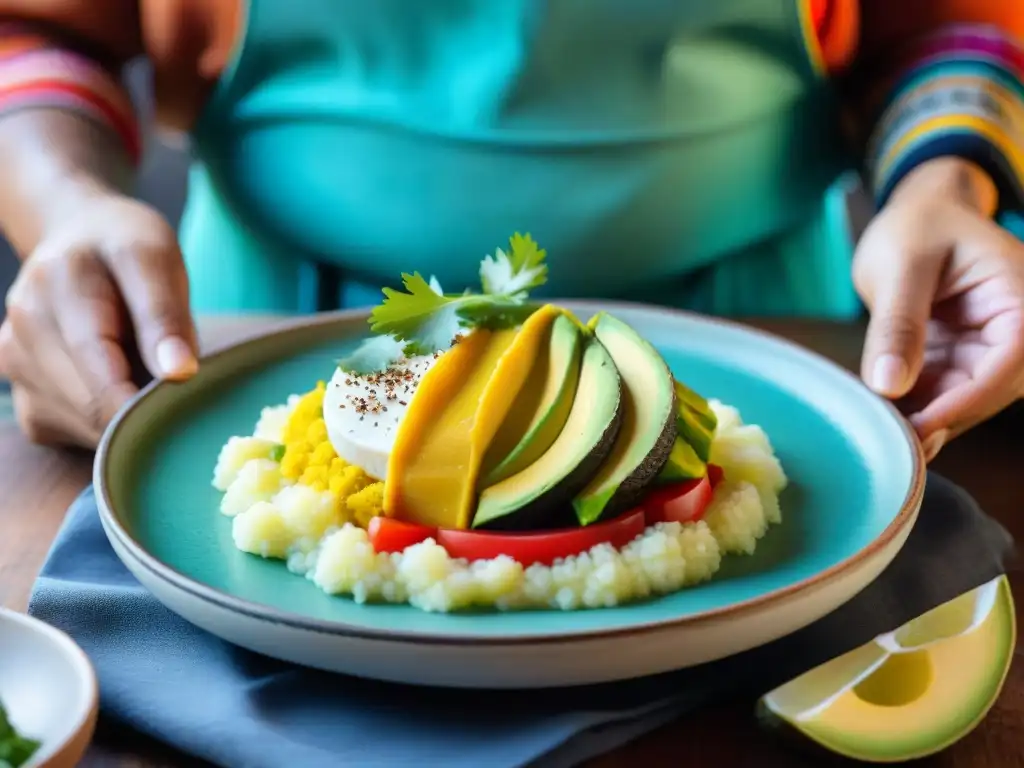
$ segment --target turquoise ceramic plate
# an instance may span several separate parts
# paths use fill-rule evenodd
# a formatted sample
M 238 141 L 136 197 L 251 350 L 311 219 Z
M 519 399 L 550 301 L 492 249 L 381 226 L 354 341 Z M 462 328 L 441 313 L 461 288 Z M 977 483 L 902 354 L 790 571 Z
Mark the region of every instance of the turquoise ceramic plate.
M 349 313 L 315 318 L 207 357 L 199 376 L 185 385 L 160 384 L 147 388 L 107 431 L 96 462 L 95 479 L 105 528 L 120 557 L 162 601 L 189 620 L 233 642 L 275 656 L 315 666 L 383 678 L 452 685 L 550 685 L 611 679 L 691 665 L 756 646 L 810 623 L 853 596 L 882 570 L 902 545 L 917 514 L 923 491 L 924 467 L 919 444 L 898 412 L 839 367 L 783 340 L 736 325 L 685 314 L 635 306 L 571 304 L 583 316 L 607 308 L 630 323 L 661 350 L 675 373 L 700 391 L 739 408 L 745 421 L 760 424 L 767 432 L 791 481 L 782 498 L 784 524 L 772 528 L 752 557 L 729 559 L 712 582 L 665 597 L 613 609 L 443 615 L 395 605 L 359 605 L 346 598 L 328 596 L 278 563 L 243 554 L 231 545 L 230 520 L 218 514 L 219 494 L 209 483 L 218 451 L 230 435 L 249 434 L 261 409 L 330 377 L 334 362 L 366 332 L 365 315 Z M 530 671 L 506 669 L 511 654 L 530 657 Z M 416 665 L 409 662 L 410 646 L 420 654 Z

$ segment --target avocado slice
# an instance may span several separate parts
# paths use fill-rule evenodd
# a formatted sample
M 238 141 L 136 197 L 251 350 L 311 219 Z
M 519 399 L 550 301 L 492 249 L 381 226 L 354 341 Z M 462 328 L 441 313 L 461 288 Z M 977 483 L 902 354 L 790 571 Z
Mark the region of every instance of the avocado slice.
M 897 630 L 815 668 L 764 696 L 757 705 L 760 722 L 813 748 L 867 762 L 905 762 L 934 754 L 965 736 L 981 721 L 999 695 L 1011 663 L 1016 643 L 1014 604 L 1007 579 L 1004 575 L 931 611 Z
M 673 378 L 666 363 L 655 348 L 626 323 L 606 313 L 600 313 L 591 320 L 589 326 L 598 340 L 606 347 L 622 378 L 625 404 L 622 426 L 611 453 L 596 475 L 572 502 L 579 524 L 586 525 L 620 514 L 635 504 L 666 464 L 676 437 L 676 398 Z
M 583 342 L 578 324 L 566 315 L 555 318 L 545 343 L 541 345 L 526 382 L 499 430 L 485 458 L 481 488 L 493 486 L 525 469 L 539 459 L 555 441 L 563 429 L 570 414 L 579 381 Z
M 701 459 L 693 446 L 680 435 L 677 435 L 666 463 L 656 479 L 659 484 L 667 484 L 703 478 L 707 473 L 707 463 Z
M 677 432 L 693 447 L 701 461 L 707 462 L 710 456 L 711 446 L 717 426 L 717 417 L 705 399 L 676 379 L 674 383 L 678 406 L 676 422 Z
M 594 475 L 610 453 L 618 435 L 623 415 L 624 396 L 619 372 L 605 347 L 596 338 L 588 338 L 584 345 L 578 383 L 567 420 L 555 440 L 538 459 L 521 471 L 483 490 L 479 497 L 472 527 L 505 530 L 560 527 L 571 521 L 569 503 Z
M 674 380 L 674 387 L 677 399 L 681 405 L 687 408 L 704 428 L 713 433 L 717 426 L 717 417 L 705 398 L 678 380 Z

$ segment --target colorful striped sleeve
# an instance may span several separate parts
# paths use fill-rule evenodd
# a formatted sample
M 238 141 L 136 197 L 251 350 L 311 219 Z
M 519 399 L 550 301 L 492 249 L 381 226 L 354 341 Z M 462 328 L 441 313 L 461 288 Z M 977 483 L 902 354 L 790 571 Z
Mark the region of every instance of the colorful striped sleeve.
M 1000 210 L 1024 209 L 1024 47 L 1007 32 L 996 26 L 959 24 L 943 27 L 905 47 L 898 55 L 895 80 L 879 112 L 866 152 L 866 165 L 878 203 L 884 203 L 902 178 L 922 163 L 941 156 L 958 156 L 976 163 L 990 174 L 1000 194 Z
M 119 137 L 132 161 L 137 163 L 141 154 L 141 136 L 133 105 L 129 96 L 114 74 L 88 57 L 56 45 L 52 40 L 35 32 L 32 28 L 12 23 L 0 23 L 0 116 L 27 109 L 54 108 L 72 111 L 109 128 Z

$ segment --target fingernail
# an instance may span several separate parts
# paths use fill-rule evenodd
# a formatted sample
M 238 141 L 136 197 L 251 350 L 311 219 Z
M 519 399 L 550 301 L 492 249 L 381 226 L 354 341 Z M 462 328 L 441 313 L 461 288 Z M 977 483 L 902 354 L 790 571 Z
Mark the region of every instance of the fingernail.
M 168 377 L 182 377 L 194 374 L 198 368 L 198 363 L 189 345 L 179 337 L 169 337 L 164 339 L 157 345 L 156 352 L 157 364 L 162 375 Z
M 908 367 L 903 359 L 890 353 L 881 356 L 875 363 L 872 378 L 872 387 L 881 394 L 892 395 L 902 394 L 909 371 Z
M 949 433 L 947 429 L 941 429 L 931 435 L 923 441 L 922 445 L 925 455 L 926 461 L 930 461 L 934 459 L 941 450 L 946 442 Z

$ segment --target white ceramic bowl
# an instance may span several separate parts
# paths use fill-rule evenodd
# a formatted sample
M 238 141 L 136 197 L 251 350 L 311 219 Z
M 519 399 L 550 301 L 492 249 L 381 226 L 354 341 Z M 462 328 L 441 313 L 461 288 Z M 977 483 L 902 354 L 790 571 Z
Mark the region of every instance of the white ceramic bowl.
M 25 768 L 71 768 L 78 764 L 92 738 L 98 713 L 98 688 L 95 673 L 87 656 L 65 633 L 28 615 L 0 608 L 0 697 L 15 728 L 22 735 L 42 743 Z

